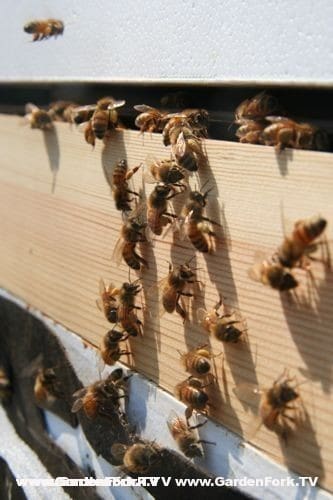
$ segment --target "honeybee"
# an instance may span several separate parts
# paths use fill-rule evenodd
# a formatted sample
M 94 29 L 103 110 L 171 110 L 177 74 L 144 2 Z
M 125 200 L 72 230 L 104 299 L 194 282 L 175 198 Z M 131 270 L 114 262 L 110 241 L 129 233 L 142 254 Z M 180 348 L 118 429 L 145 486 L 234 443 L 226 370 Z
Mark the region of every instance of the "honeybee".
M 278 109 L 278 102 L 273 96 L 266 94 L 264 90 L 252 98 L 249 98 L 245 100 L 236 108 L 235 113 L 235 123 L 242 124 L 248 120 L 254 120 L 256 121 L 265 120 L 267 116 L 277 111 Z
M 138 171 L 142 164 L 134 167 L 129 171 L 128 168 L 127 161 L 123 159 L 118 162 L 115 167 L 113 172 L 112 179 L 112 190 L 113 196 L 115 201 L 116 209 L 122 211 L 130 211 L 131 209 L 130 203 L 133 201 L 129 196 L 130 193 L 136 196 L 140 195 L 134 191 L 133 191 L 128 188 L 128 182 L 133 175 Z
M 10 398 L 12 390 L 11 383 L 9 379 L 8 375 L 5 369 L 1 366 L 0 369 L 0 401 L 6 401 Z
M 109 365 L 113 365 L 119 360 L 122 355 L 127 355 L 132 354 L 128 351 L 120 349 L 119 343 L 128 339 L 129 335 L 124 335 L 124 333 L 116 330 L 109 330 L 104 336 L 102 341 L 101 350 L 101 356 L 105 364 Z
M 207 111 L 203 109 L 185 109 L 179 113 L 175 113 L 167 115 L 166 118 L 168 120 L 163 130 L 163 142 L 165 146 L 172 144 L 172 138 L 174 129 L 183 128 L 189 128 L 193 133 L 197 137 L 208 137 L 207 131 L 208 121 L 209 115 Z
M 166 117 L 169 113 L 166 111 L 161 111 L 155 108 L 143 104 L 134 106 L 134 109 L 141 113 L 136 117 L 135 121 L 135 125 L 139 128 L 142 133 L 146 132 L 146 131 L 151 133 L 161 131 L 165 125 Z
M 136 245 L 140 242 L 147 242 L 147 240 L 144 232 L 148 223 L 140 221 L 140 215 L 135 214 L 127 218 L 122 227 L 120 236 L 115 246 L 112 257 L 119 266 L 123 259 L 129 267 L 135 270 L 140 270 L 143 266 L 148 268 L 148 262 L 136 252 Z
M 98 101 L 96 105 L 90 105 L 76 108 L 74 111 L 77 113 L 93 111 L 91 117 L 87 123 L 81 123 L 80 125 L 83 129 L 86 141 L 91 145 L 95 145 L 95 138 L 104 139 L 109 131 L 116 127 L 118 120 L 118 114 L 116 109 L 123 106 L 126 102 L 123 100 L 117 101 L 110 97 L 104 97 Z
M 307 123 L 298 123 L 288 118 L 281 116 L 267 116 L 266 120 L 271 123 L 262 131 L 262 138 L 265 145 L 274 146 L 277 152 L 279 152 L 287 147 L 298 149 L 314 149 L 319 150 L 326 149 L 326 141 L 324 133 L 317 128 Z
M 190 378 L 176 385 L 175 389 L 175 393 L 179 400 L 187 405 L 185 412 L 185 416 L 188 421 L 194 410 L 207 415 L 208 396 L 203 389 L 209 384 L 204 385 L 202 381 L 198 378 L 190 377 Z
M 311 218 L 297 221 L 295 224 L 291 235 L 285 238 L 282 244 L 278 249 L 274 257 L 278 260 L 281 265 L 285 267 L 290 268 L 300 265 L 300 267 L 307 267 L 310 258 L 312 258 L 310 254 L 316 251 L 318 244 L 314 243 L 317 238 L 322 235 L 327 225 L 327 221 L 323 218 L 319 216 L 315 216 Z
M 241 125 L 236 132 L 236 135 L 239 139 L 240 143 L 263 144 L 262 133 L 266 125 L 266 123 L 262 121 L 246 120 L 244 119 Z
M 286 439 L 290 433 L 295 432 L 305 418 L 305 411 L 301 397 L 296 389 L 299 384 L 292 386 L 291 383 L 296 377 L 290 378 L 286 369 L 284 371 L 274 382 L 270 388 L 262 389 L 247 383 L 241 384 L 235 388 L 235 393 L 242 399 L 248 399 L 260 396 L 259 407 L 259 415 L 261 423 L 268 429 L 274 431 L 283 438 Z
M 112 283 L 106 288 L 103 280 L 100 280 L 99 285 L 100 298 L 96 302 L 97 306 L 104 314 L 107 320 L 111 323 L 118 323 L 118 312 L 119 302 L 117 298 L 119 294 L 119 289 L 114 287 Z
M 255 256 L 255 264 L 247 271 L 250 278 L 281 292 L 286 291 L 290 291 L 298 286 L 298 282 L 295 278 L 292 273 L 279 263 L 275 261 L 271 258 L 267 258 L 263 253 L 257 252 Z
M 175 161 L 167 159 L 161 160 L 154 159 L 153 157 L 148 156 L 146 159 L 146 164 L 149 170 L 145 175 L 145 180 L 148 182 L 158 182 L 166 184 L 179 185 L 178 183 L 184 179 L 185 177 L 183 170 L 179 167 Z
M 194 426 L 189 426 L 185 419 L 184 419 L 172 411 L 167 421 L 168 427 L 172 436 L 176 442 L 179 448 L 184 455 L 189 458 L 199 457 L 203 457 L 203 451 L 201 443 L 212 444 L 217 444 L 205 440 L 201 440 L 195 430 L 201 427 L 207 423 L 207 420 Z
M 218 341 L 233 343 L 237 343 L 246 331 L 245 322 L 238 311 L 231 311 L 227 313 L 224 305 L 224 315 L 218 312 L 223 303 L 222 296 L 211 312 L 201 309 L 198 310 L 197 315 L 198 320 L 207 332 L 214 336 Z
M 185 321 L 187 314 L 183 304 L 180 303 L 182 296 L 192 297 L 194 293 L 184 292 L 186 285 L 192 285 L 199 281 L 194 279 L 195 277 L 194 269 L 191 268 L 188 263 L 180 265 L 175 268 L 169 262 L 169 271 L 168 276 L 161 281 L 160 286 L 162 291 L 161 302 L 161 314 L 165 311 L 169 313 L 176 311 L 182 318 Z
M 41 109 L 31 103 L 27 103 L 25 107 L 26 114 L 25 117 L 28 121 L 32 129 L 36 128 L 45 131 L 51 130 L 53 127 L 53 121 L 51 116 L 49 112 Z
M 64 398 L 64 394 L 61 382 L 57 377 L 55 372 L 53 368 L 39 368 L 35 379 L 34 388 L 34 393 L 36 400 L 40 403 L 52 403 L 56 399 Z
M 191 172 L 196 171 L 201 167 L 205 166 L 207 162 L 206 157 L 203 151 L 200 137 L 194 131 L 189 125 L 187 119 L 183 118 L 176 118 L 170 120 L 163 130 L 163 141 L 165 146 L 171 144 L 173 154 L 178 165 Z
M 136 309 L 142 309 L 135 304 L 135 299 L 137 294 L 141 292 L 141 287 L 137 284 L 137 280 L 132 283 L 124 283 L 118 292 L 119 298 L 118 320 L 122 327 L 129 335 L 134 336 L 142 335 L 142 323 L 137 316 L 135 312 Z
M 203 194 L 196 190 L 194 191 L 190 191 L 188 200 L 183 211 L 183 214 L 185 218 L 185 233 L 195 248 L 202 253 L 212 253 L 215 248 L 215 243 L 214 238 L 216 234 L 212 229 L 212 224 L 219 225 L 219 224 L 213 221 L 204 215 L 204 210 L 208 201 L 206 201 L 208 194 L 211 190 L 208 190 Z
M 73 111 L 76 106 L 76 104 L 70 101 L 67 101 L 61 100 L 50 104 L 49 109 L 49 113 L 54 121 L 59 121 L 72 123 L 72 121 Z
M 187 353 L 183 353 L 179 352 L 181 356 L 181 360 L 184 366 L 185 370 L 193 376 L 199 378 L 213 377 L 215 379 L 214 375 L 211 372 L 211 366 L 210 359 L 219 356 L 217 355 L 213 355 L 207 348 L 207 344 L 205 344 L 193 349 Z
M 149 472 L 161 459 L 161 450 L 154 442 L 139 442 L 131 445 L 126 445 L 119 443 L 114 443 L 111 448 L 111 452 L 113 456 L 118 462 L 123 464 L 123 466 L 128 472 L 136 474 L 144 474 Z
M 64 32 L 64 24 L 62 21 L 54 19 L 48 19 L 46 20 L 37 20 L 29 22 L 24 25 L 24 30 L 26 33 L 33 34 L 33 38 L 32 41 L 37 41 L 49 38 L 51 35 L 56 37 Z
M 161 235 L 165 226 L 178 217 L 174 214 L 167 212 L 168 202 L 170 200 L 182 192 L 187 187 L 183 185 L 180 185 L 180 190 L 177 190 L 173 185 L 162 183 L 158 183 L 150 194 L 148 199 L 147 222 L 149 228 L 155 235 Z
M 119 399 L 126 397 L 126 383 L 129 377 L 124 377 L 123 369 L 116 369 L 105 379 L 94 383 L 87 387 L 81 389 L 73 394 L 75 400 L 71 410 L 74 414 L 80 410 L 83 409 L 88 418 L 93 419 L 99 416 L 108 418 L 112 418 L 114 414 L 118 412 L 120 407 Z

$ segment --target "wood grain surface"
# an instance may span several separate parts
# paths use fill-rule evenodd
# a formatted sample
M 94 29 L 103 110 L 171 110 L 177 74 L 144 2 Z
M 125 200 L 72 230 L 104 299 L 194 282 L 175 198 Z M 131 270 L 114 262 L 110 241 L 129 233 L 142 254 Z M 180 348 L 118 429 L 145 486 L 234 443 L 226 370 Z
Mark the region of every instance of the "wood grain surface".
M 141 300 L 145 307 L 143 338 L 132 338 L 130 348 L 134 356 L 123 360 L 168 391 L 173 392 L 175 385 L 187 377 L 179 361 L 179 352 L 207 342 L 216 354 L 224 352 L 214 360 L 219 385 L 209 387 L 211 402 L 210 415 L 263 450 L 271 457 L 304 476 L 320 476 L 320 485 L 333 491 L 333 409 L 332 405 L 333 317 L 333 274 L 319 261 L 312 265 L 315 281 L 312 285 L 304 271 L 296 270 L 295 275 L 301 282 L 293 299 L 249 279 L 248 271 L 258 250 L 270 255 L 283 240 L 282 220 L 286 223 L 320 213 L 329 221 L 327 232 L 330 248 L 333 234 L 333 156 L 325 153 L 286 150 L 277 157 L 273 148 L 207 140 L 205 144 L 210 167 L 189 179 L 192 187 L 203 185 L 214 188 L 209 195 L 208 215 L 222 224 L 215 254 L 206 256 L 195 252 L 191 244 L 171 231 L 163 238 L 157 237 L 154 246 L 141 247 L 150 267 L 142 273 L 143 294 Z M 119 267 L 111 258 L 122 222 L 121 214 L 115 210 L 109 184 L 115 162 L 125 157 L 131 168 L 152 154 L 160 159 L 169 157 L 170 151 L 163 146 L 160 135 L 142 135 L 135 131 L 116 131 L 106 145 L 99 141 L 94 150 L 84 142 L 83 136 L 67 124 L 57 124 L 54 132 L 44 133 L 24 125 L 19 117 L 1 115 L 0 120 L 0 204 L 1 208 L 0 285 L 97 346 L 110 326 L 95 305 L 100 277 L 117 285 L 128 280 L 128 269 L 124 262 Z M 302 383 L 300 390 L 307 414 L 304 426 L 285 444 L 263 426 L 255 433 L 256 421 L 254 404 L 239 400 L 233 389 L 244 382 L 268 388 L 286 367 Z M 152 287 L 168 273 L 168 262 L 180 264 L 192 258 L 191 266 L 198 268 L 198 277 L 205 285 L 192 301 L 189 320 L 184 324 L 177 314 L 159 316 L 159 303 Z M 195 311 L 200 307 L 212 309 L 220 293 L 230 307 L 239 309 L 247 324 L 247 341 L 232 345 L 224 345 L 207 335 L 197 322 Z M 133 177 L 136 190 L 143 185 L 140 171 Z M 148 194 L 154 186 L 148 183 L 145 187 Z M 177 211 L 183 198 L 174 204 Z M 137 276 L 132 270 L 131 280 Z

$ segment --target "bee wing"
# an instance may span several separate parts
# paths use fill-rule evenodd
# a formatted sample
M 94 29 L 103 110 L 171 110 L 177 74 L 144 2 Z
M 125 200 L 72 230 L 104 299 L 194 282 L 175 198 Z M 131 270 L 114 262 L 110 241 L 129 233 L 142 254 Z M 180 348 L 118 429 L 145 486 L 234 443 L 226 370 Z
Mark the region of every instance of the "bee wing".
M 167 425 L 171 433 L 173 432 L 173 428 L 176 426 L 180 429 L 182 429 L 187 430 L 187 426 L 185 420 L 179 416 L 177 414 L 174 410 L 171 410 L 168 416 L 167 421 Z
M 140 112 L 141 113 L 152 111 L 157 111 L 157 109 L 147 105 L 143 104 L 139 105 L 135 105 L 134 108 L 135 110 Z
M 183 132 L 181 132 L 178 136 L 176 143 L 173 147 L 173 151 L 174 155 L 181 158 L 185 155 L 186 149 L 186 142 L 185 137 Z
M 151 167 L 159 163 L 157 159 L 157 158 L 150 154 L 146 156 L 145 163 L 145 167 L 149 168 L 148 169 L 147 171 L 145 168 L 144 176 L 143 176 L 145 181 L 148 183 L 156 183 L 157 181 L 151 172 Z
M 233 389 L 233 391 L 238 398 L 242 401 L 246 403 L 250 406 L 254 407 L 258 410 L 260 399 L 263 393 L 263 390 L 259 388 L 259 386 L 255 384 L 252 384 L 245 382 L 236 385 Z
M 284 116 L 266 116 L 265 119 L 266 120 L 272 123 L 276 123 L 285 121 L 289 121 L 289 118 L 288 118 Z
M 123 257 L 122 253 L 124 248 L 125 242 L 125 240 L 120 236 L 117 241 L 113 251 L 111 259 L 116 262 L 116 263 L 118 266 L 122 263 Z
M 254 264 L 248 270 L 248 275 L 253 281 L 262 282 L 262 267 L 263 261 L 267 260 L 267 257 L 265 253 L 261 251 L 256 251 L 254 255 Z
M 126 102 L 125 100 L 117 100 L 119 101 L 114 101 L 108 105 L 107 109 L 110 110 L 111 110 L 124 106 Z
M 35 111 L 37 111 L 40 109 L 37 106 L 32 103 L 27 103 L 25 106 L 25 111 L 27 114 L 31 113 Z
M 97 105 L 95 104 L 93 105 L 89 105 L 81 106 L 73 108 L 73 114 L 79 113 L 83 111 L 95 111 L 97 109 Z
M 83 405 L 83 400 L 82 398 L 78 398 L 73 404 L 71 410 L 72 413 L 75 413 L 82 409 Z
M 196 312 L 196 318 L 199 323 L 202 324 L 205 320 L 208 314 L 207 310 L 206 310 L 203 308 L 198 308 Z
M 158 282 L 154 284 L 148 289 L 147 296 L 150 298 L 154 298 L 158 297 L 159 313 L 159 317 L 162 317 L 165 312 L 165 310 L 163 304 L 163 290 L 167 284 L 168 282 L 168 276 L 166 276 L 158 281 Z

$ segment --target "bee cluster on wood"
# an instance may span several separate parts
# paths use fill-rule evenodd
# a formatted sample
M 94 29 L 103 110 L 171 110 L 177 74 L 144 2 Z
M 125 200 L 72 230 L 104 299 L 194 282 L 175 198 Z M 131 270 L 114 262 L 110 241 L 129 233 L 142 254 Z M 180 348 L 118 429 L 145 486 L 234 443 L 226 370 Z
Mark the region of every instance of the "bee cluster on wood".
M 123 158 L 114 166 L 112 178 L 112 193 L 116 209 L 121 212 L 122 224 L 120 235 L 113 252 L 113 260 L 118 264 L 125 262 L 129 269 L 141 273 L 138 279 L 117 285 L 100 281 L 98 307 L 113 327 L 103 337 L 100 351 L 103 362 L 112 366 L 123 356 L 130 356 L 130 350 L 125 346 L 128 339 L 140 337 L 144 340 L 144 323 L 139 317 L 143 311 L 137 300 L 142 291 L 141 276 L 149 266 L 142 250 L 158 236 L 163 238 L 170 229 L 181 239 L 187 239 L 194 250 L 210 257 L 223 242 L 217 234 L 221 224 L 207 216 L 207 199 L 212 188 L 191 189 L 188 178 L 204 170 L 208 164 L 203 141 L 208 137 L 209 114 L 205 109 L 186 109 L 174 114 L 144 105 L 136 105 L 135 110 L 139 113 L 134 122 L 142 133 L 161 132 L 163 144 L 171 148 L 171 157 L 162 159 L 147 157 L 131 169 Z M 264 91 L 252 98 L 242 102 L 235 111 L 235 123 L 239 126 L 236 133 L 241 142 L 274 146 L 278 152 L 286 148 L 325 150 L 326 139 L 324 132 L 308 124 L 298 123 L 282 115 L 278 102 Z M 328 223 L 321 215 L 297 221 L 291 231 L 272 255 L 257 255 L 253 266 L 248 273 L 252 279 L 280 292 L 292 293 L 300 285 L 294 274 L 296 267 L 311 274 L 311 261 L 316 259 L 315 253 L 320 246 L 325 247 L 324 231 Z M 204 343 L 185 353 L 180 353 L 180 360 L 190 377 L 176 385 L 175 394 L 186 406 L 185 418 L 174 413 L 167 419 L 167 425 L 180 450 L 189 458 L 204 455 L 197 429 L 205 424 L 206 420 L 194 425 L 189 422 L 194 412 L 205 415 L 209 413 L 210 401 L 205 387 L 218 383 L 212 371 L 212 359 L 221 354 L 216 354 Z M 31 127 L 46 130 L 53 126 L 53 121 L 67 121 L 80 126 L 87 143 L 94 146 L 96 141 L 110 138 L 113 129 L 121 127 L 117 109 L 126 103 L 106 96 L 93 105 L 79 106 L 65 101 L 54 103 L 45 112 L 30 104 L 27 109 Z M 304 407 L 294 379 L 285 371 L 268 389 L 248 389 L 261 394 L 259 412 L 262 424 L 284 438 L 298 428 L 304 417 Z M 116 369 L 104 380 L 97 382 L 75 394 L 73 412 L 83 410 L 90 419 L 98 415 L 111 418 L 116 414 L 124 421 L 126 417 L 118 400 L 127 396 L 127 379 L 121 370 Z M 190 260 L 177 265 L 170 263 L 168 274 L 159 286 L 161 312 L 176 313 L 185 321 L 189 321 L 187 301 L 193 297 L 200 284 Z M 224 343 L 237 343 L 247 341 L 247 324 L 240 311 L 230 308 L 223 297 L 217 297 L 217 304 L 211 311 L 200 308 L 196 311 L 196 318 L 205 333 Z M 136 442 L 131 444 L 115 443 L 112 450 L 114 456 L 129 472 L 146 473 L 159 457 L 159 446 L 155 443 Z M 131 178 L 144 169 L 143 180 L 155 184 L 148 198 L 131 188 Z M 186 199 L 180 213 L 176 213 L 170 201 L 182 194 Z M 239 388 L 238 393 L 241 399 L 243 390 Z

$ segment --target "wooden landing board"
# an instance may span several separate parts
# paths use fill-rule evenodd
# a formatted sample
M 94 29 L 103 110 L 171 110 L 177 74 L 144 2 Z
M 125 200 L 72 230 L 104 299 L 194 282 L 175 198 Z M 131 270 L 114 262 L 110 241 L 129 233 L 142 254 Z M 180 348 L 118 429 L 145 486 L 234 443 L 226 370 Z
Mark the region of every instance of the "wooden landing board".
M 205 286 L 204 291 L 193 301 L 190 322 L 182 323 L 180 316 L 165 314 L 159 319 L 157 298 L 146 295 L 142 299 L 150 313 L 146 315 L 144 337 L 131 340 L 132 359 L 126 360 L 137 370 L 170 392 L 186 375 L 179 361 L 179 352 L 208 342 L 215 353 L 224 352 L 224 363 L 221 356 L 214 359 L 220 385 L 209 389 L 212 405 L 211 416 L 235 432 L 246 437 L 272 457 L 304 476 L 320 476 L 322 487 L 333 490 L 332 362 L 333 358 L 333 275 L 320 263 L 314 263 L 315 285 L 310 286 L 303 271 L 295 272 L 300 284 L 297 293 L 297 302 L 249 279 L 247 271 L 257 250 L 272 253 L 282 240 L 281 204 L 285 215 L 291 221 L 317 214 L 325 216 L 329 222 L 327 233 L 329 240 L 333 240 L 333 155 L 300 151 L 286 151 L 277 157 L 273 148 L 207 140 L 206 146 L 211 168 L 190 179 L 192 187 L 208 181 L 207 187 L 215 187 L 210 196 L 208 215 L 221 221 L 227 240 L 219 243 L 216 254 L 204 257 L 196 252 L 191 264 L 199 269 L 198 274 Z M 58 124 L 54 133 L 46 134 L 23 125 L 19 116 L 0 116 L 0 202 L 1 208 L 0 285 L 97 346 L 109 325 L 95 305 L 100 278 L 119 284 L 128 280 L 128 269 L 124 263 L 119 267 L 110 259 L 122 225 L 120 213 L 115 210 L 108 182 L 115 162 L 124 157 L 132 168 L 151 154 L 161 159 L 169 156 L 160 135 L 144 136 L 134 131 L 117 131 L 105 147 L 100 141 L 94 150 L 84 142 L 82 135 L 66 124 Z M 286 367 L 300 381 L 307 380 L 300 389 L 308 415 L 305 425 L 285 446 L 275 435 L 262 427 L 255 435 L 252 431 L 254 419 L 252 407 L 239 400 L 232 390 L 236 384 L 247 382 L 264 387 L 270 386 Z M 221 293 L 228 305 L 239 308 L 248 325 L 248 343 L 226 346 L 207 336 L 196 321 L 194 311 L 199 307 L 213 308 Z M 168 273 L 168 261 L 178 264 L 190 259 L 194 253 L 190 244 L 170 232 L 165 239 L 158 239 L 145 253 L 151 267 L 141 275 L 145 292 Z M 133 178 L 136 190 L 142 185 L 141 172 Z M 154 187 L 146 184 L 147 194 Z

